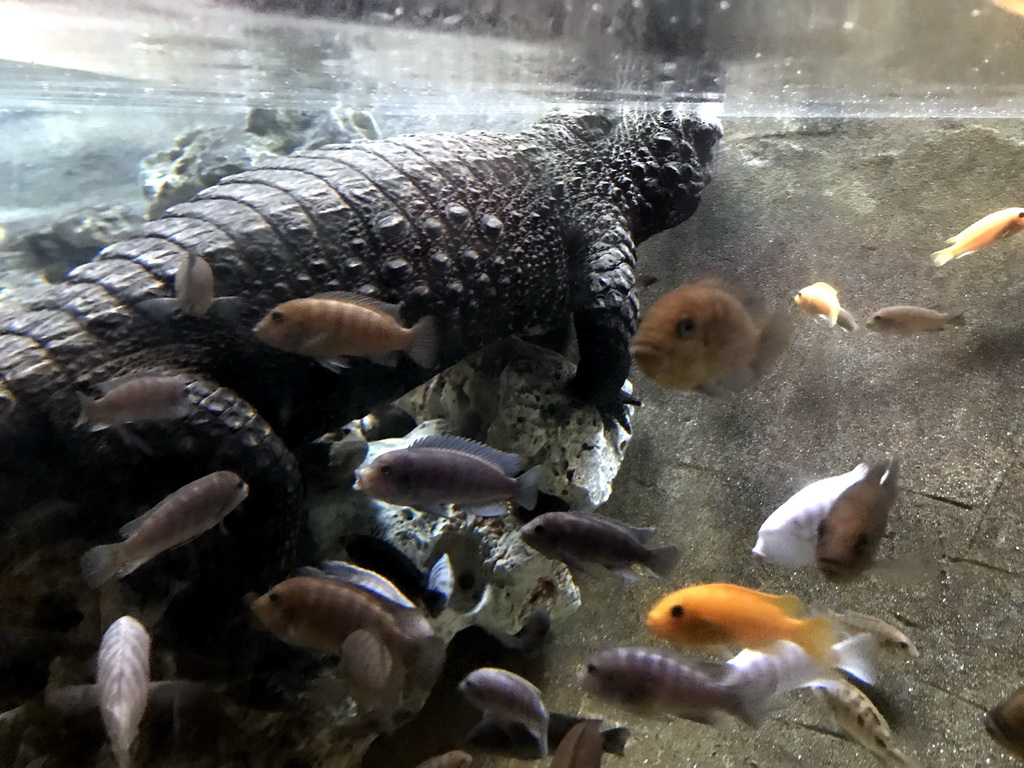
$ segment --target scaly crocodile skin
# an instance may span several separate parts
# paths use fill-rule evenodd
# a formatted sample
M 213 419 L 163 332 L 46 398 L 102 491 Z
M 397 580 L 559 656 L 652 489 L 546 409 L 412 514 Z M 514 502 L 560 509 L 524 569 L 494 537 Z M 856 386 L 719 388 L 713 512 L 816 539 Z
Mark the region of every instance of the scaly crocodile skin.
M 114 244 L 25 309 L 0 318 L 0 455 L 1 511 L 11 511 L 44 496 L 64 496 L 94 511 L 87 536 L 106 541 L 129 514 L 125 500 L 152 505 L 165 493 L 216 468 L 233 469 L 248 480 L 252 491 L 242 510 L 228 517 L 229 543 L 213 545 L 222 572 L 229 564 L 246 588 L 260 588 L 294 562 L 303 527 L 301 474 L 293 450 L 309 439 L 392 399 L 475 350 L 510 334 L 550 329 L 573 317 L 582 359 L 570 390 L 615 416 L 622 416 L 621 386 L 629 368 L 628 342 L 639 318 L 633 271 L 637 243 L 690 217 L 708 180 L 711 150 L 721 131 L 714 125 L 667 111 L 607 118 L 599 115 L 550 117 L 519 134 L 485 133 L 414 135 L 299 152 L 225 179 L 144 226 L 137 237 Z M 362 361 L 338 376 L 305 358 L 274 351 L 256 340 L 251 328 L 272 306 L 285 300 L 335 290 L 356 291 L 398 304 L 407 325 L 429 313 L 442 321 L 441 360 L 433 371 L 404 359 L 394 370 Z M 75 426 L 79 393 L 97 396 L 97 384 L 136 369 L 190 376 L 194 413 L 180 422 L 153 423 L 135 430 L 149 446 L 148 455 L 110 430 L 93 434 Z M 219 295 L 242 296 L 245 307 L 234 321 L 211 316 L 161 322 L 137 308 L 147 298 L 171 295 L 172 275 L 189 251 L 213 265 Z

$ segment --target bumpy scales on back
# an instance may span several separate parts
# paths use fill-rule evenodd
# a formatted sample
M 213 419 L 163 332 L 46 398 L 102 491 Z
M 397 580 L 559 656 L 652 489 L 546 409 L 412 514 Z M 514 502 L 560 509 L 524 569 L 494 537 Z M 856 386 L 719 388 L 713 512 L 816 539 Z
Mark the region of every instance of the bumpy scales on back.
M 112 502 L 133 496 L 144 503 L 217 468 L 236 471 L 252 489 L 240 513 L 228 520 L 227 552 L 245 580 L 265 585 L 291 563 L 302 527 L 300 466 L 293 454 L 306 440 L 394 398 L 466 355 L 510 334 L 545 331 L 573 319 L 582 357 L 570 391 L 615 418 L 623 414 L 621 386 L 629 368 L 628 343 L 639 319 L 633 272 L 636 244 L 690 217 L 709 178 L 710 151 L 721 134 L 718 126 L 668 111 L 650 114 L 553 116 L 518 134 L 485 133 L 414 135 L 299 152 L 225 179 L 142 227 L 137 237 L 114 244 L 26 308 L 0 318 L 0 479 L 4 492 L 0 511 L 12 511 L 47 495 L 60 495 L 110 513 Z M 352 291 L 398 305 L 407 328 L 428 314 L 438 318 L 441 358 L 431 371 L 403 358 L 396 369 L 361 360 L 336 375 L 308 358 L 277 351 L 258 341 L 251 329 L 275 304 L 328 291 Z M 76 429 L 80 392 L 95 398 L 103 381 L 137 370 L 187 377 L 193 407 L 183 419 L 136 427 L 149 452 L 113 433 Z M 218 295 L 242 297 L 238 316 L 157 318 L 138 307 L 147 299 L 172 296 L 175 271 L 191 253 L 212 265 Z

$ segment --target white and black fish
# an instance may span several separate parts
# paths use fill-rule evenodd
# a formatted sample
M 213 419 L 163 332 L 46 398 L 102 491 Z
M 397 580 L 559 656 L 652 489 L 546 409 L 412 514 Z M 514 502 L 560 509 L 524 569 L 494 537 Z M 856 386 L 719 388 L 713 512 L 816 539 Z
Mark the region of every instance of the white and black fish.
M 520 676 L 506 670 L 492 667 L 484 667 L 469 673 L 458 685 L 459 690 L 467 700 L 490 717 L 498 721 L 510 721 L 524 725 L 534 734 L 541 748 L 540 757 L 547 756 L 547 740 L 549 716 L 537 687 Z
M 454 504 L 478 516 L 497 516 L 507 513 L 510 500 L 530 510 L 536 505 L 540 466 L 524 471 L 525 463 L 521 457 L 502 452 L 477 442 L 454 436 L 428 436 L 415 441 L 410 447 L 384 453 L 356 472 L 355 488 L 378 500 L 444 515 L 447 505 Z
M 892 732 L 886 720 L 864 692 L 844 681 L 832 680 L 818 683 L 812 686 L 822 701 L 832 714 L 840 728 L 855 742 L 866 748 L 887 768 L 904 768 L 917 765 L 916 761 L 900 750 L 894 743 Z
M 675 546 L 652 548 L 646 545 L 655 532 L 650 528 L 634 528 L 618 521 L 592 512 L 567 511 L 546 513 L 532 519 L 519 530 L 526 544 L 551 558 L 561 560 L 571 567 L 585 571 L 588 563 L 600 565 L 628 579 L 634 579 L 633 566 L 640 565 L 659 577 L 666 577 L 679 560 L 679 552 Z

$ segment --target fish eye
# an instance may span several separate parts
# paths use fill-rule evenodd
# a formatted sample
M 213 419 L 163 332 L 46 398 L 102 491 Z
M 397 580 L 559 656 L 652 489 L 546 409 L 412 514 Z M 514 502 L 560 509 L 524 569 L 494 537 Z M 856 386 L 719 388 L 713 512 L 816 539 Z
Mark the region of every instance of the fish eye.
M 270 313 L 270 318 L 275 322 L 281 322 L 285 320 L 285 316 L 284 313 L 278 310 L 275 310 Z
M 237 491 L 238 490 L 245 490 L 247 487 L 245 481 L 239 481 L 236 486 Z
M 899 648 L 905 650 L 909 649 L 909 645 L 907 642 L 903 641 L 899 641 L 897 644 Z
M 682 605 L 676 605 L 671 608 L 670 614 L 674 618 L 681 618 L 684 614 L 684 610 Z
M 280 596 L 276 592 L 270 591 L 267 596 L 271 603 L 276 603 L 280 601 Z
M 595 664 L 591 663 L 587 663 L 586 668 L 587 672 L 592 674 L 597 672 L 597 668 Z
M 1024 218 L 1024 212 L 1020 212 L 1022 213 L 1018 213 L 1017 217 L 1020 218 Z
M 692 335 L 696 328 L 696 324 L 692 317 L 684 317 L 677 321 L 675 328 L 675 334 L 680 338 L 687 338 Z
M 545 527 L 542 525 L 537 525 L 535 528 L 535 532 L 543 535 L 545 532 Z
M 390 474 L 392 470 L 392 466 L 388 464 L 384 464 L 379 467 L 379 472 L 384 475 Z
M 857 538 L 854 545 L 858 549 L 862 549 L 867 546 L 868 542 L 868 536 L 862 532 Z

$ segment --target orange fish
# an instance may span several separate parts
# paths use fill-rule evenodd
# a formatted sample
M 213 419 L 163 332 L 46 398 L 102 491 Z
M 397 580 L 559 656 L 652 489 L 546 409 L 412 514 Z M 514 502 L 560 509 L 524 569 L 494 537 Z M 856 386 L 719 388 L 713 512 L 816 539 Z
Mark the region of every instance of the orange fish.
M 834 623 L 830 618 L 801 618 L 806 612 L 802 601 L 794 595 L 774 595 L 727 583 L 715 583 L 695 586 L 675 591 L 656 603 L 647 615 L 647 627 L 656 635 L 679 646 L 694 646 L 734 645 L 763 651 L 779 640 L 787 640 L 801 646 L 809 655 L 824 663 L 831 663 L 833 656 L 831 647 L 835 641 Z
M 399 352 L 403 351 L 421 367 L 430 368 L 435 364 L 438 344 L 438 332 L 435 317 L 423 317 L 410 329 L 401 324 L 398 306 L 350 293 L 334 292 L 284 302 L 270 311 L 254 329 L 258 339 L 279 350 L 312 357 L 333 371 L 346 366 L 348 357 L 366 357 L 374 362 L 386 365 L 397 365 Z
M 831 327 L 836 325 L 843 311 L 840 305 L 836 289 L 826 282 L 816 282 L 802 289 L 795 294 L 794 299 L 795 304 L 809 314 L 822 317 Z M 843 323 L 847 323 L 851 317 L 848 312 Z
M 631 353 L 640 368 L 660 386 L 671 389 L 694 390 L 716 396 L 740 389 L 768 373 L 789 344 L 790 326 L 784 311 L 776 313 L 760 324 L 736 295 L 716 280 L 702 280 L 679 288 L 663 296 L 647 311 L 631 344 Z
M 931 254 L 933 262 L 936 266 L 941 266 L 951 260 L 963 257 L 997 241 L 1018 233 L 1024 226 L 1024 208 L 1006 208 L 989 214 L 954 236 L 946 240 L 948 247 Z
M 997 6 L 1005 10 L 1018 15 L 1024 16 L 1024 0 L 993 0 L 993 3 Z

